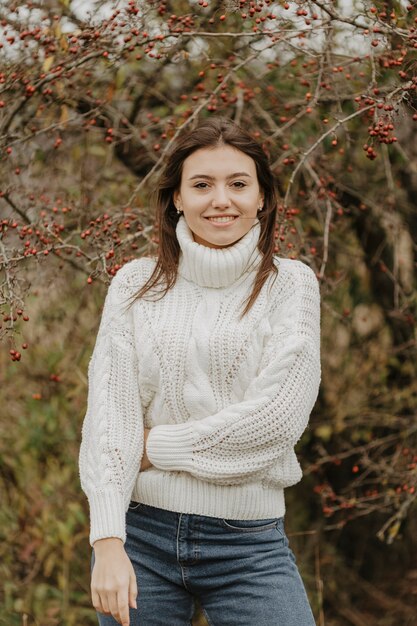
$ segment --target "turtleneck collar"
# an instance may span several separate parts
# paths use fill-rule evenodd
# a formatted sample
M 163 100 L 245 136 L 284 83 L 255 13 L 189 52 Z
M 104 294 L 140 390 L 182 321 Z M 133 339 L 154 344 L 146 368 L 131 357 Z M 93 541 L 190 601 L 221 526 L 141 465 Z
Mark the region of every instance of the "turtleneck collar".
M 260 232 L 260 224 L 257 220 L 252 228 L 237 243 L 225 248 L 212 248 L 195 242 L 191 231 L 183 215 L 179 219 L 176 228 L 176 234 L 181 250 L 178 271 L 183 277 L 204 287 L 216 288 L 229 286 L 235 282 L 244 274 L 257 269 L 262 257 L 257 248 Z

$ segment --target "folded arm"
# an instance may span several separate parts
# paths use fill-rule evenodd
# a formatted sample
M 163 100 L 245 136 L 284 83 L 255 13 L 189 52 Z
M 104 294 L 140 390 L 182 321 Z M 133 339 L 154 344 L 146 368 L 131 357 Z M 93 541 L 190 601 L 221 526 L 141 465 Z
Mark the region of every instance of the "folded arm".
M 157 425 L 150 431 L 147 442 L 147 454 L 151 463 L 161 470 L 185 471 L 200 479 L 220 484 L 240 484 L 257 479 L 269 469 L 274 462 L 293 448 L 307 426 L 310 414 L 317 398 L 321 376 L 320 355 L 320 297 L 318 281 L 312 269 L 300 262 L 295 262 L 285 293 L 274 315 L 273 333 L 263 355 L 260 371 L 247 390 L 242 401 L 226 407 L 214 415 L 180 424 Z

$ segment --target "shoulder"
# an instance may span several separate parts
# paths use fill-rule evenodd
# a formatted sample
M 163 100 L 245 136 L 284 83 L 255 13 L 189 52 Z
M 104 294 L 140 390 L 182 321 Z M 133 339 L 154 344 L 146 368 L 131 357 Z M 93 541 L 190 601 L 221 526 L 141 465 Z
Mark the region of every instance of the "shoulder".
M 127 262 L 118 270 L 111 280 L 109 290 L 120 295 L 124 295 L 129 296 L 140 289 L 144 285 L 151 275 L 156 265 L 156 259 L 149 257 L 142 257 Z
M 154 269 L 156 262 L 154 258 L 148 257 L 142 257 L 127 262 L 117 271 L 112 280 L 112 282 L 116 282 L 120 284 L 124 284 L 128 286 L 136 286 L 140 287 L 142 282 L 148 279 Z
M 297 259 L 291 259 L 274 256 L 274 261 L 277 268 L 277 273 L 272 284 L 272 299 L 274 303 L 274 307 L 291 299 L 315 301 L 316 303 L 320 301 L 320 288 L 319 281 L 314 270 L 307 264 Z
M 315 272 L 309 265 L 298 259 L 292 259 L 275 256 L 274 257 L 274 262 L 278 270 L 279 275 L 281 272 L 282 278 L 299 283 L 312 283 L 318 286 L 319 282 Z

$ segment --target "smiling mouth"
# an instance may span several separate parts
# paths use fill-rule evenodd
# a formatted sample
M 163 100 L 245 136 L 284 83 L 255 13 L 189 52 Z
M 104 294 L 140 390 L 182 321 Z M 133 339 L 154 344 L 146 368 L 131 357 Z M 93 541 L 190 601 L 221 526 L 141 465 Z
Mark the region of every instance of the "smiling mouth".
M 220 223 L 226 223 L 235 221 L 235 220 L 239 216 L 214 216 L 204 218 L 211 222 Z

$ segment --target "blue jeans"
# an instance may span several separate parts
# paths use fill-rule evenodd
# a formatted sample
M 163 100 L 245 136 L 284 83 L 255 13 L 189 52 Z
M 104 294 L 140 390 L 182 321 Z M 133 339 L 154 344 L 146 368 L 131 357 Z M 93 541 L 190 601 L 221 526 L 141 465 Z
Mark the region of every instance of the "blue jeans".
M 172 512 L 132 501 L 126 514 L 127 534 L 125 549 L 134 567 L 138 585 L 137 610 L 130 608 L 130 626 L 189 626 L 194 612 L 194 598 L 197 597 L 210 626 L 316 626 L 305 589 L 284 529 L 284 518 L 257 520 L 231 520 L 199 515 Z M 97 612 L 100 626 L 115 626 L 119 623 L 112 617 Z M 94 552 L 92 548 L 91 571 L 94 563 Z

